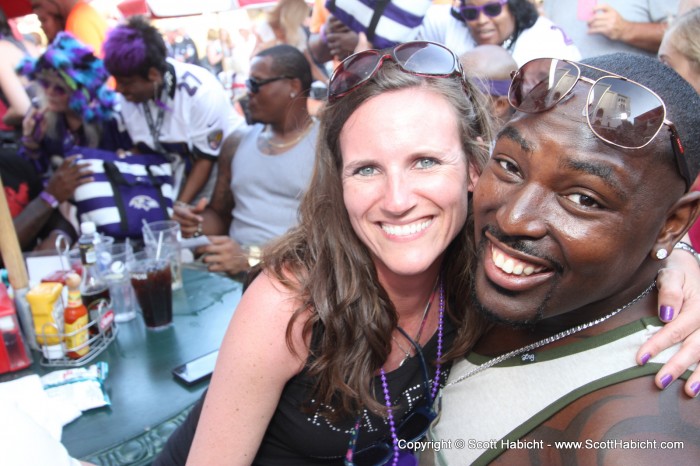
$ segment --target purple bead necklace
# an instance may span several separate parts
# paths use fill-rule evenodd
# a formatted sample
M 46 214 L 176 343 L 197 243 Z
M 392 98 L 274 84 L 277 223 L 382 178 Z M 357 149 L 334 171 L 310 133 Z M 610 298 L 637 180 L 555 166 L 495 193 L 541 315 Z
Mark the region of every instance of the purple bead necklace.
M 400 452 L 390 396 L 384 368 L 380 368 L 380 376 L 384 395 L 385 405 L 387 408 L 387 417 L 390 428 L 390 432 L 392 440 L 393 450 L 393 455 L 392 466 L 397 466 Z M 437 350 L 437 364 L 435 376 L 432 382 L 431 399 L 434 400 L 437 393 L 441 371 L 441 365 L 440 361 L 442 353 L 443 333 L 444 300 L 444 289 L 441 281 L 439 289 L 440 300 L 439 307 L 438 333 Z

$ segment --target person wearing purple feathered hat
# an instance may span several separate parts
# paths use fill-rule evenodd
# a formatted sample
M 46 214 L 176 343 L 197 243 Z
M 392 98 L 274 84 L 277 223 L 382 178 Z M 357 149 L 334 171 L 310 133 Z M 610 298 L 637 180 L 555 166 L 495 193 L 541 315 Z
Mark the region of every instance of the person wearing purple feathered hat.
M 93 54 L 92 50 L 67 33 L 61 31 L 38 59 L 27 58 L 19 64 L 18 73 L 27 77 L 38 84 L 42 91 L 39 98 L 33 102 L 33 107 L 24 118 L 20 152 L 34 162 L 36 169 L 47 177 L 73 146 L 99 147 L 103 123 L 111 117 L 115 100 L 115 93 L 106 87 L 105 82 L 109 76 L 102 61 Z M 57 155 L 59 160 L 50 160 Z

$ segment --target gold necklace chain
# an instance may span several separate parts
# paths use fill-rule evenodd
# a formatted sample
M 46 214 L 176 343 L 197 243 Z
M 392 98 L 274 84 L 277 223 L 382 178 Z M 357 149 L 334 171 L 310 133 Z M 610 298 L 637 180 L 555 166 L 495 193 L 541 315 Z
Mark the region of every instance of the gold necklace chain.
M 276 143 L 271 139 L 272 135 L 271 127 L 268 125 L 266 125 L 262 133 L 264 136 L 265 142 L 270 146 L 277 149 L 284 149 L 295 145 L 303 139 L 310 131 L 314 124 L 314 120 L 312 118 L 309 123 L 293 140 L 282 143 Z

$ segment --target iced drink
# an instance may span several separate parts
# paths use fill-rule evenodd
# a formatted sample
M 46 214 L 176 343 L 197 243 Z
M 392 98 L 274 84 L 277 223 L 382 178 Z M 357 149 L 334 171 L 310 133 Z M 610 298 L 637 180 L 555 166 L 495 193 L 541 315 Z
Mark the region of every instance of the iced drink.
M 148 329 L 160 329 L 169 326 L 172 322 L 172 279 L 170 261 L 166 259 L 147 258 L 136 261 L 131 265 L 130 270 L 131 283 L 142 311 L 145 324 Z

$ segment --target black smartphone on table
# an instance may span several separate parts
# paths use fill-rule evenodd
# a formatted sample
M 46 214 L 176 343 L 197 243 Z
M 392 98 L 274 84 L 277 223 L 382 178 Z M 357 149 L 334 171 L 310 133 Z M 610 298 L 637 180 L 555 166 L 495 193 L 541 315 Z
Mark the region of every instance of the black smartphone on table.
M 177 379 L 188 385 L 192 385 L 209 377 L 212 373 L 214 369 L 219 350 L 215 350 L 215 351 L 208 353 L 173 369 L 172 373 Z

